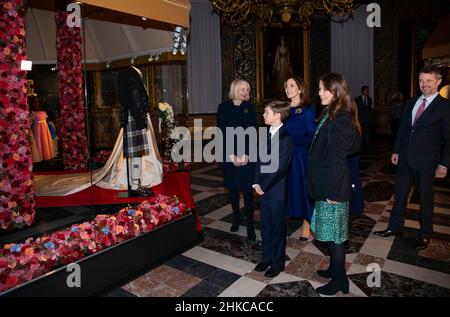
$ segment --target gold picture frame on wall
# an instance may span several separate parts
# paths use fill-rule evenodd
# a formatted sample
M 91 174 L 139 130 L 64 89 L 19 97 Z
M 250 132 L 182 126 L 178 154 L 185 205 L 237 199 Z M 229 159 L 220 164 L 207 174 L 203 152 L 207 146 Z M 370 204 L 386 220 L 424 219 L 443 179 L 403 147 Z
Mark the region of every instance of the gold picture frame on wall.
M 270 100 L 285 98 L 284 89 L 284 81 L 289 77 L 293 75 L 302 76 L 308 84 L 310 76 L 310 43 L 309 30 L 299 26 L 279 27 L 281 26 L 257 26 L 257 102 L 260 106 Z

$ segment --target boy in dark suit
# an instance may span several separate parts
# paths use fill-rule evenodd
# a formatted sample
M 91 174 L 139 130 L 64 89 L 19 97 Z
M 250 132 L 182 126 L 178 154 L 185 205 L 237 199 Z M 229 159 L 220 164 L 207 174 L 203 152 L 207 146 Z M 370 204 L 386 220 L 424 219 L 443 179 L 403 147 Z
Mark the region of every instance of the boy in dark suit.
M 261 227 L 263 251 L 262 260 L 255 268 L 255 271 L 262 272 L 269 268 L 265 274 L 266 277 L 272 278 L 278 275 L 285 267 L 286 228 L 285 219 L 285 210 L 287 195 L 287 176 L 292 158 L 293 148 L 293 144 L 291 138 L 283 127 L 283 122 L 290 116 L 290 106 L 288 102 L 274 101 L 265 106 L 264 118 L 265 124 L 270 125 L 268 140 L 268 152 L 270 159 L 266 164 L 259 160 L 257 165 L 254 188 L 257 193 L 261 196 L 259 201 L 261 208 Z

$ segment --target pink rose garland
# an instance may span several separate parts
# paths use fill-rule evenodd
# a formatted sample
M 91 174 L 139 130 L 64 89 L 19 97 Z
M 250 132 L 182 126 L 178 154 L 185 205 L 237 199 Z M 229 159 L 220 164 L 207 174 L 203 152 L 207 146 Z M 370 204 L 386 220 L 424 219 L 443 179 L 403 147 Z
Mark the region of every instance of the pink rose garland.
M 57 42 L 58 68 L 58 92 L 60 103 L 61 115 L 61 126 L 62 144 L 65 169 L 74 170 L 87 170 L 88 166 L 88 156 L 83 94 L 82 49 L 81 28 L 77 27 L 68 27 L 67 21 L 68 12 L 58 11 L 55 16 L 57 28 Z
M 20 228 L 33 223 L 35 216 L 35 209 L 34 188 L 32 182 L 32 166 L 30 134 L 30 118 L 26 92 L 26 72 L 21 70 L 21 61 L 26 60 L 24 14 L 23 0 L 0 1 L 0 157 L 0 229 L 11 229 Z
M 14 243 L 0 247 L 0 293 L 55 269 L 60 266 L 69 264 L 84 257 L 152 230 L 157 227 L 181 217 L 189 212 L 185 205 L 178 201 L 176 196 L 170 197 L 158 195 L 134 208 L 129 207 L 121 209 L 116 215 L 97 215 L 95 219 L 89 222 L 73 225 L 69 228 L 52 233 L 42 237 L 28 239 L 22 243 Z

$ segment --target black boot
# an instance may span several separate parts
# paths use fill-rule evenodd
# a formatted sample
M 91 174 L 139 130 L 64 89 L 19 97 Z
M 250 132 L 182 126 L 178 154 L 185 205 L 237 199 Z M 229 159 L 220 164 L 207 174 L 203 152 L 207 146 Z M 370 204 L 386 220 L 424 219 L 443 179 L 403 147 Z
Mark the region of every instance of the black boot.
M 337 244 L 333 242 L 327 242 L 330 250 L 330 254 L 331 268 L 334 273 L 329 283 L 321 287 L 317 288 L 317 292 L 324 295 L 334 295 L 341 290 L 346 295 L 349 291 L 349 281 L 346 275 L 345 266 L 345 246 L 342 244 Z
M 323 286 L 316 289 L 317 292 L 323 295 L 325 295 L 329 296 L 334 295 L 340 291 L 341 291 L 345 294 L 349 294 L 349 281 L 347 277 L 344 277 L 346 278 L 342 280 L 338 280 L 337 278 L 332 278 L 329 283 Z

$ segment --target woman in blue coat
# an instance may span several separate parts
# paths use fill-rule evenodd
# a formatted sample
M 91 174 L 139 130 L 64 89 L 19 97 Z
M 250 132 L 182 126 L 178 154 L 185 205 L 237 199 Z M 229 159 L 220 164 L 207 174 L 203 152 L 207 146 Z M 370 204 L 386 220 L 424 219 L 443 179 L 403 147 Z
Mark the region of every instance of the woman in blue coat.
M 226 145 L 232 141 L 227 139 L 226 128 L 241 128 L 246 129 L 252 127 L 256 129 L 256 110 L 254 105 L 249 102 L 250 90 L 250 86 L 248 82 L 244 80 L 236 80 L 230 85 L 229 100 L 219 105 L 217 116 L 217 126 L 222 131 L 223 137 L 223 161 L 221 164 L 224 180 L 224 186 L 229 189 L 233 214 L 233 223 L 230 229 L 231 233 L 238 231 L 240 223 L 239 192 L 243 192 L 245 206 L 247 217 L 247 237 L 249 241 L 255 241 L 256 237 L 255 235 L 253 219 L 254 209 L 253 192 L 252 185 L 254 184 L 255 168 L 255 163 L 249 162 L 250 148 L 250 142 L 248 136 L 245 136 L 245 145 L 243 149 L 238 148 L 238 143 L 239 135 L 234 135 L 234 148 L 228 150 Z
M 286 213 L 288 217 L 303 218 L 303 228 L 300 240 L 307 241 L 310 234 L 310 223 L 314 206 L 313 202 L 309 196 L 307 186 L 307 172 L 308 150 L 313 137 L 316 126 L 315 123 L 315 108 L 310 104 L 309 97 L 309 92 L 305 81 L 299 77 L 295 76 L 286 80 L 285 87 L 285 93 L 291 104 L 291 115 L 284 125 L 286 130 L 293 140 L 294 146 L 294 152 L 290 172 L 288 178 L 289 185 L 288 196 L 288 200 Z

